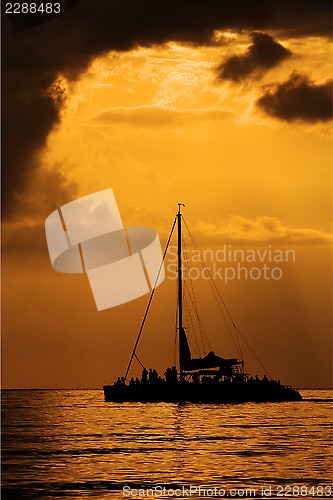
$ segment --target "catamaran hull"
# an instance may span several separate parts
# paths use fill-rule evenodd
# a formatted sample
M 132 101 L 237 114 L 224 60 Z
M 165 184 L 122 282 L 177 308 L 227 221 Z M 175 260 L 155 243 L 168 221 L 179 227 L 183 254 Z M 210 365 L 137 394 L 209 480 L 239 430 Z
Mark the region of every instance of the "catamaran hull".
M 178 383 L 170 387 L 166 385 L 158 385 L 154 386 L 138 387 L 126 385 L 110 385 L 104 386 L 104 396 L 106 402 L 139 402 L 143 403 L 158 402 L 167 402 L 178 403 L 182 402 L 205 403 L 225 403 L 264 402 L 300 401 L 303 398 L 297 390 L 273 382 L 264 384 L 252 384 L 248 383 L 238 384 L 208 384 Z

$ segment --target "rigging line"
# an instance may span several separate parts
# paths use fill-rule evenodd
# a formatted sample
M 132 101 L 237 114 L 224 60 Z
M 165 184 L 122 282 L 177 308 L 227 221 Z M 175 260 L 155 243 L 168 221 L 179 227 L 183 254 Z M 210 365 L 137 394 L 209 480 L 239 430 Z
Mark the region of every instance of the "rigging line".
M 201 263 L 203 264 L 208 273 L 211 279 L 211 274 L 209 270 L 205 265 L 203 260 L 201 256 L 201 253 L 196 243 L 195 242 L 193 237 L 188 227 L 184 218 L 183 216 L 183 220 L 186 227 L 189 233 L 191 239 L 195 247 L 198 252 Z M 221 295 L 217 286 L 213 279 L 213 286 L 214 286 L 225 309 L 232 323 L 234 323 L 231 315 Z
M 273 378 L 271 376 L 256 354 L 244 337 L 237 327 L 235 325 L 235 328 L 252 353 L 258 362 L 269 377 L 269 378 Z
M 147 369 L 146 368 L 140 360 L 136 354 L 135 353 L 135 357 L 143 369 Z
M 128 366 L 125 374 L 124 381 L 126 381 L 127 376 L 134 356 L 136 351 L 137 346 L 142 333 L 146 318 L 156 289 L 156 285 L 164 262 L 167 251 L 173 232 L 177 219 L 177 217 L 175 217 L 167 243 L 163 254 L 162 261 L 160 265 L 159 269 L 154 285 L 153 289 L 151 293 L 145 313 L 143 318 L 137 338 L 134 346 Z
M 209 348 L 212 350 L 212 347 L 210 343 L 209 338 L 208 338 L 204 328 L 202 324 L 199 315 L 198 317 L 198 321 L 201 328 L 204 334 Z M 193 300 L 190 293 L 188 293 L 188 295 L 191 301 L 193 307 L 194 307 Z M 186 284 L 185 283 L 185 287 L 188 292 L 188 288 Z M 204 352 L 205 354 L 206 350 L 204 347 Z
M 191 303 L 195 313 L 198 322 L 199 328 L 200 337 L 203 351 L 204 356 L 206 351 L 205 346 L 203 340 L 202 331 L 204 331 L 198 312 L 196 308 L 195 297 L 192 297 L 192 296 L 188 287 L 186 283 L 185 286 L 185 290 L 186 290 Z M 193 329 L 195 336 L 196 343 L 197 345 L 199 354 L 200 356 L 201 352 L 196 335 L 196 331 L 193 325 Z M 205 334 L 209 347 L 211 348 L 209 341 L 206 335 Z
M 216 285 L 214 289 L 213 285 L 214 284 L 213 279 L 209 271 L 209 270 L 204 264 L 202 260 L 200 254 L 200 262 L 203 268 L 203 269 L 207 270 L 208 274 L 210 278 L 208 281 L 217 304 L 219 308 L 225 323 L 228 331 L 232 339 L 239 354 L 241 354 L 239 347 L 235 339 L 231 328 L 228 322 L 227 318 L 223 309 L 219 301 L 219 298 L 216 292 Z
M 189 308 L 187 296 L 184 292 L 183 301 L 184 309 L 186 321 L 186 325 L 187 323 L 191 328 L 193 332 L 194 330 L 194 326 Z M 184 291 L 187 290 L 185 289 L 186 285 L 184 283 Z M 190 341 L 190 340 L 187 335 L 187 339 L 189 343 Z M 194 336 L 195 338 L 195 335 Z
M 212 351 L 212 347 L 209 340 L 199 316 L 198 310 L 195 293 L 193 285 L 192 280 L 190 277 L 190 267 L 187 259 L 186 263 L 186 267 L 188 270 L 189 279 L 191 287 L 192 292 L 192 296 L 191 295 L 189 288 L 187 286 L 187 291 L 190 298 L 198 321 L 200 337 L 203 351 L 203 354 L 205 354 L 206 350 L 204 342 L 203 335 L 205 336 L 208 346 Z M 185 239 L 183 237 L 182 239 L 184 248 L 186 249 Z M 199 352 L 200 354 L 200 349 L 198 345 Z M 192 298 L 193 295 L 193 301 Z M 197 343 L 197 338 L 196 341 Z
M 241 345 L 239 339 L 237 330 L 236 325 L 232 325 L 234 326 L 235 336 L 238 344 L 240 355 L 241 353 L 241 359 L 243 359 L 243 355 Z
M 215 299 L 219 308 L 225 323 L 228 331 L 235 345 L 236 349 L 241 356 L 241 351 L 233 334 L 233 331 L 230 326 L 227 319 L 223 309 L 219 301 L 214 288 L 213 287 L 211 283 L 212 279 L 211 275 L 210 274 L 208 270 L 210 277 L 209 283 Z M 234 324 L 233 322 L 233 326 L 235 326 Z
M 225 322 L 229 332 L 242 359 L 243 359 L 243 355 L 241 347 L 237 333 L 239 333 L 245 342 L 246 342 L 244 338 L 236 326 L 226 305 L 224 302 L 219 290 L 211 276 L 209 269 L 205 266 L 199 249 L 196 244 L 192 235 L 184 219 L 184 223 L 190 235 L 192 241 L 196 248 L 198 252 L 201 264 L 203 268 L 207 269 L 208 274 L 210 278 L 209 283 L 211 285 L 212 291 L 216 300 Z M 230 327 L 227 321 L 223 310 L 221 306 L 218 301 L 219 296 L 220 299 L 226 311 L 233 326 L 235 334 L 236 342 L 235 340 Z M 257 357 L 254 352 L 253 353 L 257 359 Z M 261 364 L 260 360 L 257 361 Z M 215 288 L 216 293 L 215 294 L 214 289 Z M 265 371 L 267 370 L 263 367 Z M 216 297 L 217 292 L 218 296 Z M 212 287 L 212 283 L 214 287 Z
M 186 291 L 191 301 L 194 308 L 194 311 L 198 317 L 195 305 L 193 305 L 193 303 L 192 299 L 190 295 L 190 292 L 185 281 L 184 282 L 184 298 L 186 301 L 185 306 L 189 310 L 185 312 L 189 314 L 189 315 L 193 332 L 196 345 L 197 345 L 197 350 L 199 357 L 201 353 L 196 333 L 196 329 L 193 321 L 190 309 L 190 305 L 187 299 L 186 295 Z M 187 258 L 186 260 L 185 258 L 184 263 L 185 263 L 183 267 L 185 270 L 185 277 L 188 277 L 191 284 L 192 286 L 192 281 L 190 277 L 190 270 L 188 262 Z M 187 251 L 186 246 L 186 244 L 184 238 L 182 238 L 182 244 L 185 252 Z M 200 330 L 200 322 L 199 324 L 199 332 Z M 203 352 L 205 352 L 205 350 L 203 347 Z
M 212 283 L 224 307 L 234 327 L 234 323 L 231 315 L 223 299 L 217 286 L 212 278 L 211 274 L 208 267 L 206 266 L 205 265 L 203 260 L 201 256 L 201 253 L 188 227 L 184 218 L 183 216 L 183 220 L 186 227 L 189 233 L 191 239 L 199 255 L 200 261 L 203 267 L 207 270 L 208 274 L 211 279 Z
M 203 337 L 203 332 L 204 330 L 201 322 L 200 319 L 197 305 L 195 293 L 192 280 L 190 278 L 190 282 L 192 293 L 194 303 L 194 307 L 195 313 L 196 314 L 199 326 L 199 329 L 202 347 L 203 349 L 203 353 L 205 353 L 205 349 Z M 208 343 L 209 345 L 209 340 Z
M 183 221 L 188 232 L 192 242 L 196 250 L 197 250 L 201 265 L 203 269 L 207 271 L 210 279 L 208 280 L 212 289 L 213 285 L 219 295 L 222 303 L 224 306 L 230 318 L 232 323 L 233 323 L 231 316 L 223 300 L 215 283 L 212 277 L 208 267 L 205 264 L 202 258 L 201 253 L 188 227 L 184 218 L 183 216 Z M 218 303 L 218 297 L 217 299 L 215 292 L 214 294 L 214 290 L 212 290 L 215 298 Z
M 200 357 L 200 349 L 198 344 L 197 337 L 195 331 L 195 327 L 193 322 L 192 317 L 189 306 L 188 301 L 186 294 L 184 294 L 184 305 L 186 317 L 189 324 L 191 325 L 194 335 L 195 342 L 197 346 L 197 352 Z M 184 282 L 184 289 L 187 290 L 187 286 Z M 189 337 L 188 340 L 189 341 L 190 341 Z M 192 345 L 191 343 L 191 347 L 193 347 Z
M 183 216 L 183 221 L 187 229 L 193 244 L 197 250 L 203 267 L 207 269 L 208 274 L 210 277 L 209 283 L 213 282 L 212 283 L 225 309 L 234 328 L 235 334 L 238 343 L 238 347 L 235 341 L 231 331 L 226 320 L 225 316 L 221 307 L 219 306 L 224 318 L 227 325 L 228 329 L 241 356 L 243 357 L 241 348 L 239 340 L 237 334 L 238 333 L 251 351 L 254 356 L 258 362 L 262 367 L 269 377 L 271 378 L 271 376 L 258 357 L 252 348 L 248 343 L 235 324 L 229 311 L 225 303 L 224 302 L 219 290 L 215 283 L 212 279 L 209 269 L 204 265 L 199 248 L 198 248 L 190 231 Z M 215 294 L 214 295 L 216 298 Z
M 177 341 L 178 337 L 177 332 L 178 314 L 178 295 L 177 293 L 176 300 L 176 304 L 175 323 L 175 332 L 174 351 L 174 365 L 176 365 L 177 361 Z
M 239 354 L 242 355 L 238 345 L 235 339 L 232 331 L 226 317 L 223 309 L 218 299 L 220 299 L 226 311 L 233 326 L 235 327 L 235 325 L 229 311 L 228 310 L 216 285 L 212 277 L 208 267 L 205 265 L 203 260 L 201 256 L 201 252 L 196 244 L 192 235 L 183 216 L 183 221 L 188 232 L 190 236 L 192 242 L 196 250 L 197 250 L 202 268 L 207 271 L 210 279 L 208 281 L 215 299 L 220 310 L 230 335 L 232 339 Z

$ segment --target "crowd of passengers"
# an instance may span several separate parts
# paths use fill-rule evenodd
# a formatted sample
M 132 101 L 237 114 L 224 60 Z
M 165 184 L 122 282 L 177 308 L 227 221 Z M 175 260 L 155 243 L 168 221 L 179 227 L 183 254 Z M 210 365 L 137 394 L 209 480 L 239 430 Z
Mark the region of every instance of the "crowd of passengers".
M 175 384 L 178 382 L 178 375 L 176 365 L 171 368 L 167 368 L 165 374 L 165 378 L 160 377 L 155 369 L 149 369 L 143 368 L 142 372 L 141 379 L 132 377 L 129 382 L 129 387 L 144 387 L 148 385 Z M 254 377 L 249 377 L 245 374 L 239 373 L 231 377 L 224 377 L 224 383 L 239 382 L 245 382 L 249 384 L 267 383 L 280 385 L 280 381 L 269 380 L 265 374 L 261 380 L 257 375 Z M 200 380 L 199 373 L 192 373 L 190 380 L 194 383 L 200 383 L 207 384 L 217 382 L 219 381 L 221 377 L 215 376 L 216 377 L 202 376 Z M 125 385 L 125 377 L 119 377 L 114 386 L 121 386 Z

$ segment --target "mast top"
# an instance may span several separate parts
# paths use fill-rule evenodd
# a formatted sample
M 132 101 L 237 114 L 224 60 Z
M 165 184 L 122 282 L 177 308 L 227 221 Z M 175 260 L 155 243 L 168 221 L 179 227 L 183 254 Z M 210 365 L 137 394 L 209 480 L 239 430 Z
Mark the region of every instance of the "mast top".
M 181 206 L 185 207 L 185 204 L 179 203 L 178 204 L 178 214 L 176 215 L 181 215 L 181 207 L 180 209 Z

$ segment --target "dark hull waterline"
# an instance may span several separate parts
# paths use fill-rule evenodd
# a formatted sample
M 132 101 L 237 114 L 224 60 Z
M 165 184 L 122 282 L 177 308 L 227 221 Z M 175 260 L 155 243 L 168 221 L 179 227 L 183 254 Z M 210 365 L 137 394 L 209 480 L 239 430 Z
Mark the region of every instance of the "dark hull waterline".
M 227 383 L 223 382 L 215 383 L 195 383 L 183 381 L 169 387 L 169 384 L 152 386 L 148 383 L 146 387 L 142 386 L 137 387 L 123 384 L 118 386 L 116 385 L 108 385 L 104 386 L 104 394 L 106 402 L 169 402 L 218 403 L 269 402 L 296 401 L 302 400 L 302 397 L 297 390 L 282 385 L 276 382 L 256 383 L 252 384 L 248 382 L 240 383 Z

